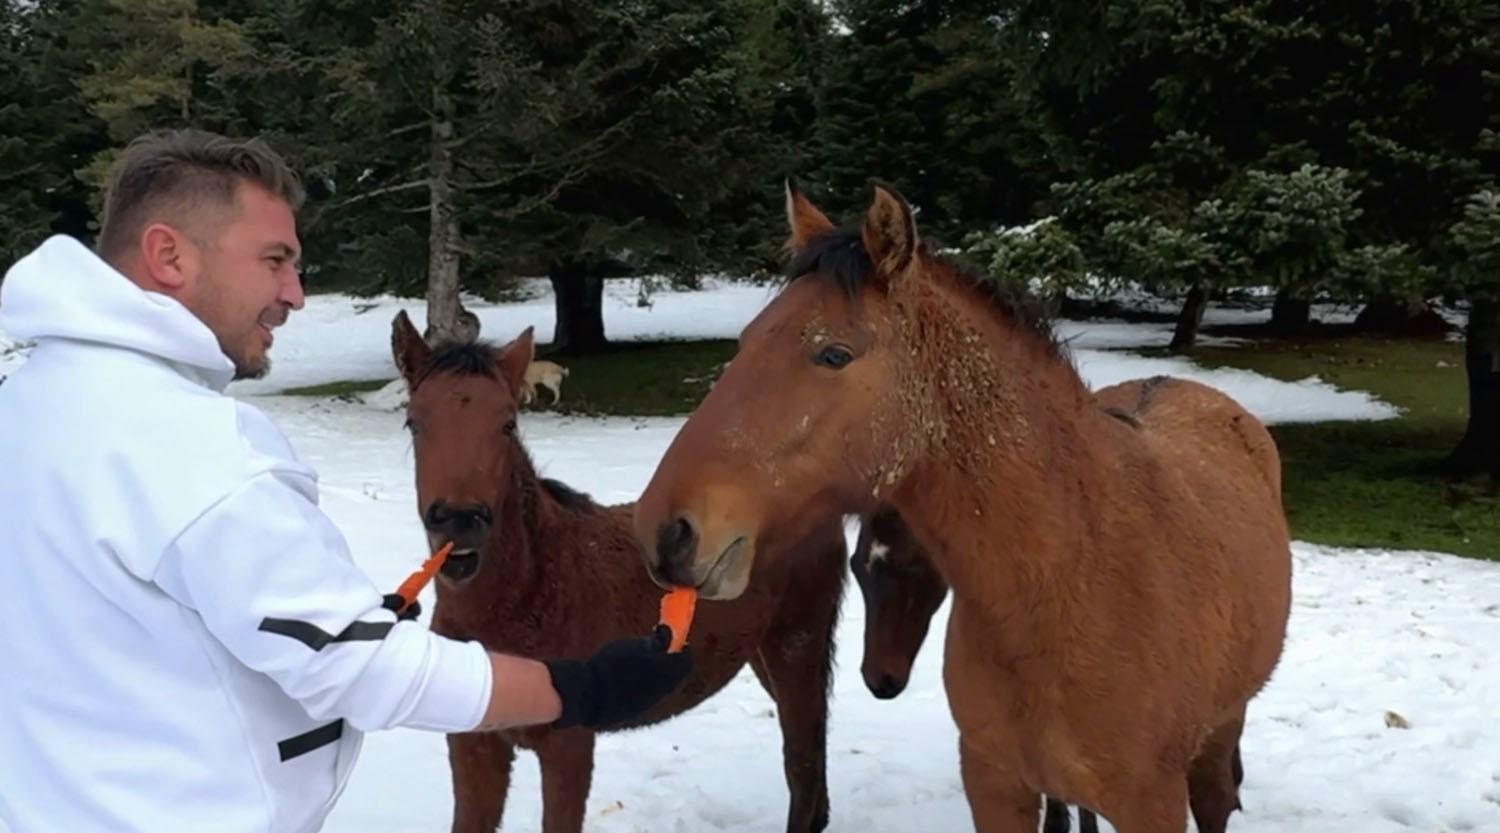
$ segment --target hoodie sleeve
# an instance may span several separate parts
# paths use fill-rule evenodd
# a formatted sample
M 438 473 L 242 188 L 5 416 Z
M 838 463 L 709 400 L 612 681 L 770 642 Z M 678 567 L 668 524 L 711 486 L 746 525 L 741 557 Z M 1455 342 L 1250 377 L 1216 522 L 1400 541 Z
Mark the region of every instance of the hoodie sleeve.
M 381 607 L 382 594 L 350 558 L 345 539 L 318 506 L 273 471 L 255 476 L 200 515 L 167 548 L 153 578 L 165 592 L 200 615 L 209 631 L 244 665 L 266 674 L 317 719 L 343 718 L 364 732 L 401 726 L 450 732 L 471 730 L 481 721 L 491 693 L 492 673 L 487 653 L 479 643 L 447 639 L 412 621 L 397 621 L 393 612 Z

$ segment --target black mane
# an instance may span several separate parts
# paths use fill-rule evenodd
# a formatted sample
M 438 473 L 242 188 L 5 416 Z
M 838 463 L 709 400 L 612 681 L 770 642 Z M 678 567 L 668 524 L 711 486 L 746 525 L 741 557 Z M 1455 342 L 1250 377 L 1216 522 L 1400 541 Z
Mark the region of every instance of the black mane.
M 417 377 L 418 382 L 436 372 L 451 372 L 461 375 L 481 375 L 498 377 L 499 369 L 496 359 L 495 347 L 483 341 L 445 342 L 432 350 Z
M 596 504 L 588 494 L 576 490 L 562 482 L 551 478 L 539 478 L 539 482 L 550 496 L 566 509 L 573 511 L 584 511 L 595 508 Z
M 864 245 L 861 230 L 857 228 L 844 228 L 827 231 L 815 237 L 791 258 L 784 273 L 786 284 L 808 274 L 823 274 L 835 280 L 852 297 L 875 276 L 874 264 Z M 920 249 L 923 255 L 948 267 L 960 278 L 970 284 L 1013 324 L 1040 337 L 1054 356 L 1062 358 L 1062 346 L 1043 305 L 1017 282 L 998 280 L 961 261 L 938 253 L 942 247 L 934 241 L 923 240 Z

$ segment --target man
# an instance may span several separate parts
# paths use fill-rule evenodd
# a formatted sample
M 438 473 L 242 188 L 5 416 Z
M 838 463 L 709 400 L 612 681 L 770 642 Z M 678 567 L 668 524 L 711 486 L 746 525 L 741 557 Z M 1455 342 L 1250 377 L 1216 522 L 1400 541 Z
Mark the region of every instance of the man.
M 394 614 L 352 559 L 344 539 L 317 506 L 316 476 L 262 412 L 221 394 L 228 381 L 265 374 L 275 329 L 304 304 L 294 212 L 303 199 L 300 184 L 266 146 L 193 131 L 145 135 L 125 149 L 107 193 L 96 255 L 69 237 L 54 237 L 13 266 L 0 289 L 0 328 L 37 347 L 0 390 L 0 779 L 0 818 L 11 832 L 196 830 L 297 833 L 319 829 L 349 777 L 364 732 L 401 726 L 448 732 L 539 724 L 598 726 L 631 717 L 654 704 L 690 673 L 690 656 L 665 653 L 665 633 L 611 643 L 587 661 L 540 661 L 488 653 L 477 643 L 448 640 Z

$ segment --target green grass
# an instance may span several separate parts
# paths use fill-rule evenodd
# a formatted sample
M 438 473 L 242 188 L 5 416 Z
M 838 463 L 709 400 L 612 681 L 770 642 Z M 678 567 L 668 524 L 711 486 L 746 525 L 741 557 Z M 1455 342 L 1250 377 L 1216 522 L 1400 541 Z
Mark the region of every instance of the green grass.
M 1461 343 L 1351 336 L 1332 330 L 1316 336 L 1270 339 L 1239 347 L 1202 347 L 1193 349 L 1191 358 L 1205 367 L 1237 367 L 1291 382 L 1315 375 L 1338 388 L 1364 390 L 1404 410 L 1400 418 L 1374 422 L 1344 421 L 1270 426 L 1283 459 L 1284 501 L 1293 533 L 1298 539 L 1338 546 L 1429 549 L 1500 561 L 1500 515 L 1495 484 L 1488 481 L 1451 482 L 1438 465 L 1464 434 L 1467 395 Z
M 573 357 L 549 357 L 569 369 L 562 386 L 562 402 L 553 404 L 550 391 L 539 391 L 539 399 L 529 410 L 571 414 L 647 416 L 679 415 L 687 413 L 702 399 L 723 364 L 733 357 L 736 342 L 729 340 L 698 341 L 622 342 L 614 344 L 608 352 L 600 355 Z M 282 390 L 284 395 L 349 399 L 357 394 L 378 390 L 393 380 L 389 379 L 347 380 Z M 538 345 L 539 358 L 545 358 L 545 345 Z
M 309 386 L 284 389 L 282 393 L 286 395 L 338 398 L 347 398 L 355 394 L 368 392 L 377 390 L 389 383 L 393 379 L 376 379 L 374 380 L 347 380 Z
M 555 359 L 570 371 L 563 383 L 561 404 L 553 406 L 550 391 L 540 390 L 532 408 L 574 414 L 656 416 L 686 414 L 705 396 L 720 367 L 734 356 L 736 344 L 730 340 L 617 343 L 606 354 Z

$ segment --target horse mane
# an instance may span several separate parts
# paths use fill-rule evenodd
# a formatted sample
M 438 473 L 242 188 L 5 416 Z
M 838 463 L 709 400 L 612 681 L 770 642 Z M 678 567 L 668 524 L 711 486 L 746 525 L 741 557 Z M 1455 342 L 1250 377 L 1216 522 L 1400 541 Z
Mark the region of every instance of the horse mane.
M 435 347 L 417 375 L 418 384 L 434 373 L 447 372 L 462 376 L 485 376 L 498 379 L 500 375 L 495 346 L 485 341 L 476 340 L 461 342 L 445 342 Z M 518 438 L 512 438 L 522 462 L 518 472 L 528 481 L 535 483 L 563 508 L 572 512 L 586 512 L 597 508 L 596 502 L 587 494 L 579 491 L 556 479 L 542 477 L 537 473 L 529 452 Z
M 558 480 L 551 478 L 538 478 L 543 489 L 557 502 L 567 510 L 577 512 L 583 512 L 595 509 L 597 505 L 590 495 L 579 491 Z
M 1063 344 L 1042 304 L 1021 285 L 989 276 L 971 264 L 941 253 L 944 247 L 935 240 L 922 239 L 917 253 L 950 270 L 960 283 L 973 290 L 1009 323 L 1037 337 L 1053 357 L 1066 361 Z M 804 275 L 823 274 L 837 281 L 851 297 L 871 281 L 875 273 L 873 261 L 865 247 L 861 230 L 855 226 L 822 232 L 793 254 L 785 269 L 783 288 Z
M 497 348 L 488 342 L 476 340 L 461 342 L 445 342 L 435 346 L 416 375 L 414 387 L 429 376 L 439 372 L 448 372 L 463 376 L 481 375 L 498 378 L 500 373 L 495 354 Z

